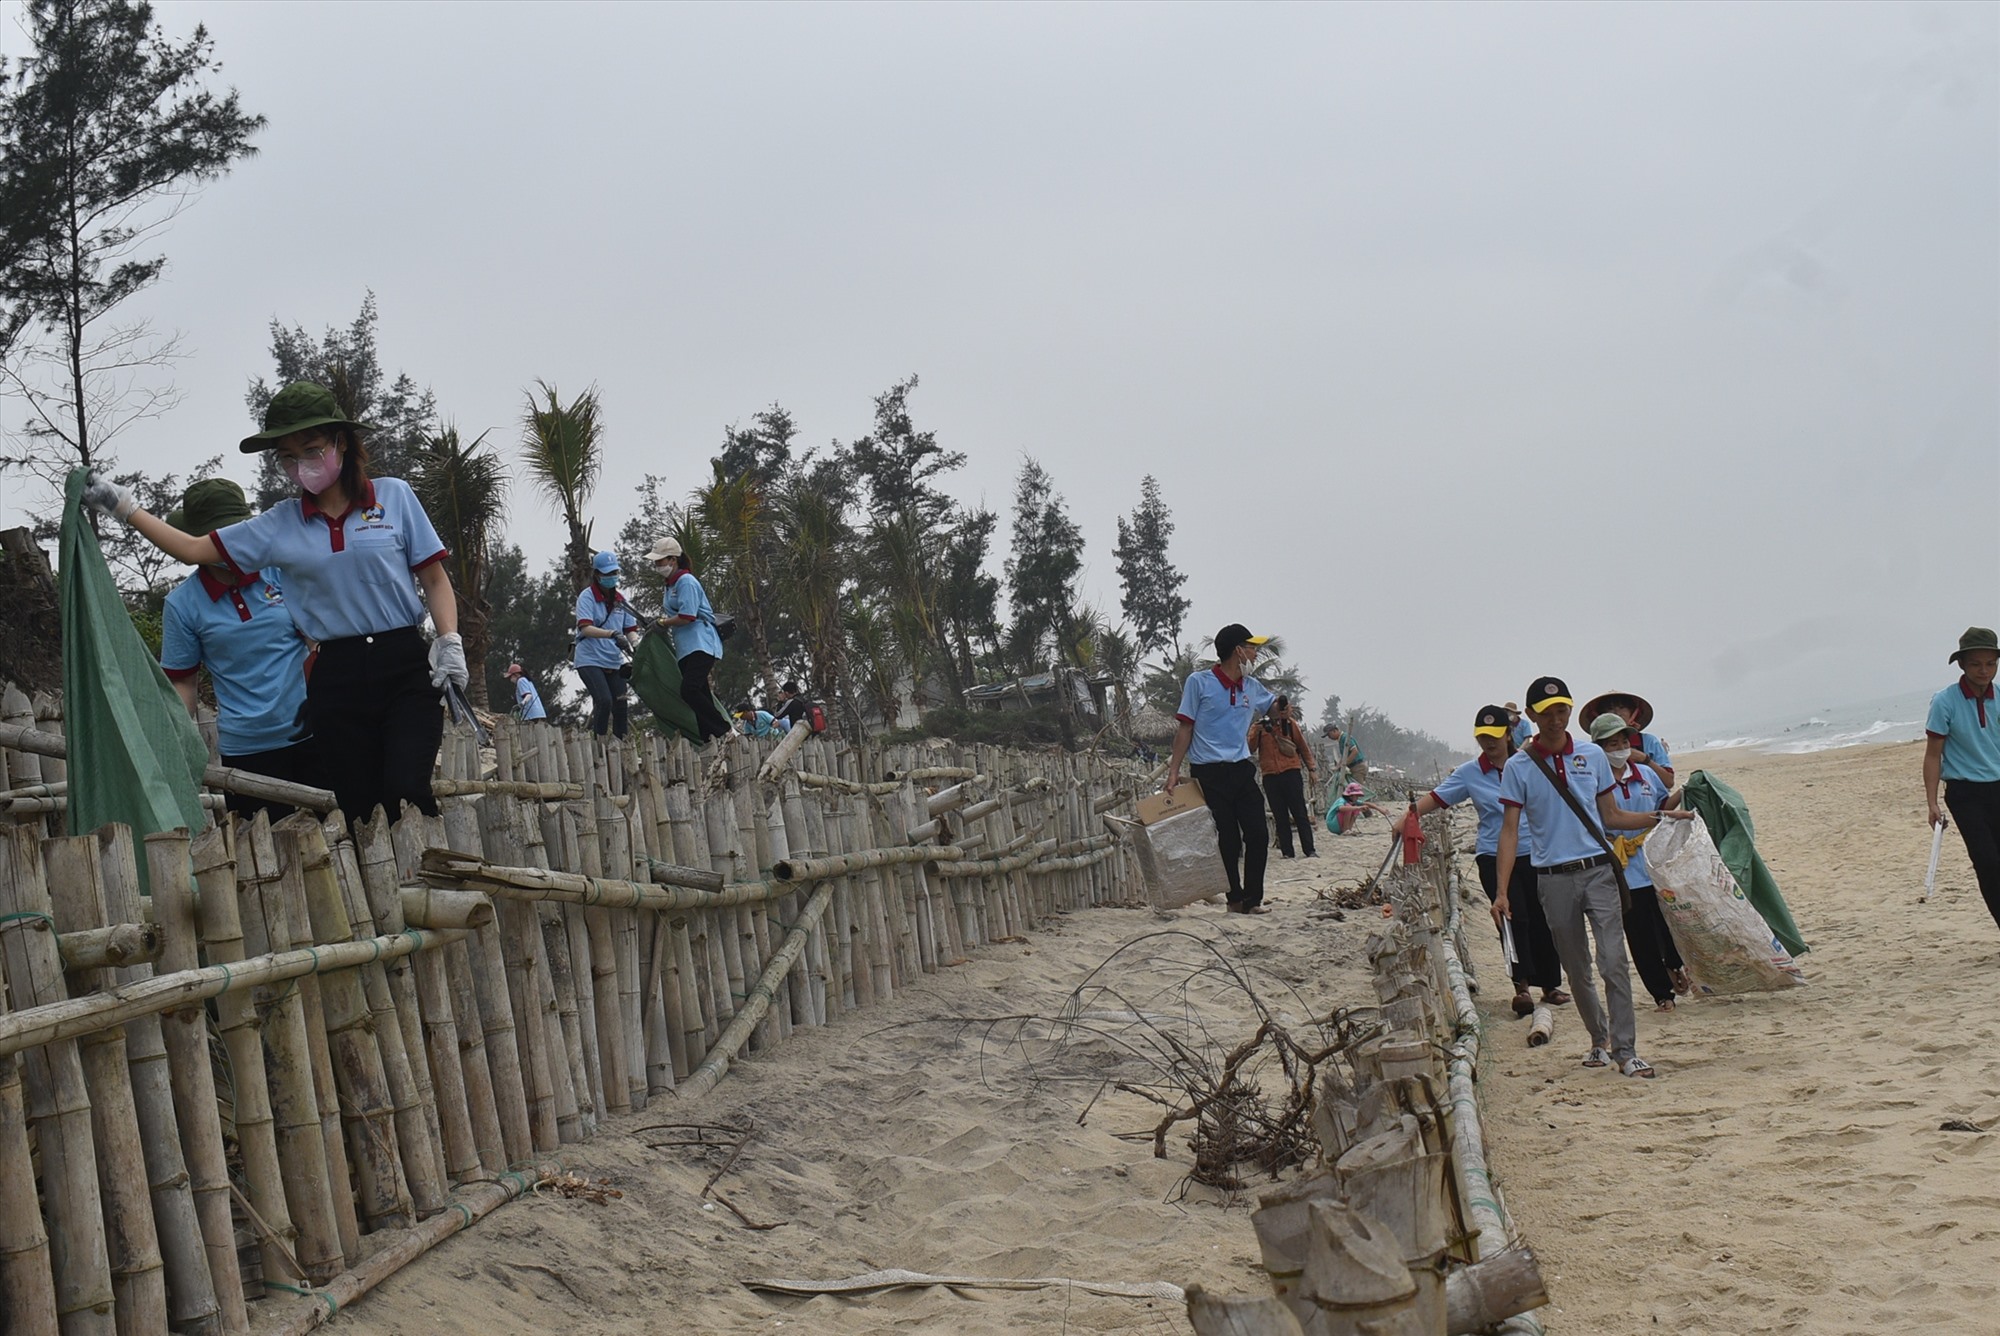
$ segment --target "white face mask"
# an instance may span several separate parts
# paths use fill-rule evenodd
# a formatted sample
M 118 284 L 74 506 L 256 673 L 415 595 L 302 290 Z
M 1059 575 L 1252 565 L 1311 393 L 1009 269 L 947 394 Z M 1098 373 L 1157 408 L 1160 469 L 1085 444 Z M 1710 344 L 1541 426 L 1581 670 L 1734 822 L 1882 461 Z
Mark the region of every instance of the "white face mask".
M 1628 764 L 1631 753 L 1630 747 L 1615 749 L 1606 749 L 1606 756 L 1616 768 L 1623 769 Z

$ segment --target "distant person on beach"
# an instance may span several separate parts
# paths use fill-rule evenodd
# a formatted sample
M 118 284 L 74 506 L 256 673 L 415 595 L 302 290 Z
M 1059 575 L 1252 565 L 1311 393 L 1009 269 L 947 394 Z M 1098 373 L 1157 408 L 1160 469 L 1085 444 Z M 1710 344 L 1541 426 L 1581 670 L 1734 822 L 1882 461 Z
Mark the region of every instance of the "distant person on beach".
M 166 596 L 162 609 L 161 665 L 192 716 L 197 708 L 199 671 L 207 668 L 217 704 L 217 741 L 223 765 L 316 787 L 322 786 L 309 729 L 303 731 L 308 645 L 294 622 L 282 591 L 282 575 L 275 567 L 239 573 L 225 561 L 200 566 Z M 180 507 L 165 517 L 168 524 L 187 534 L 204 537 L 225 526 L 249 519 L 252 513 L 240 485 L 223 478 L 209 478 L 187 487 Z M 275 820 L 291 814 L 293 806 L 233 793 L 227 795 L 228 810 L 248 817 L 263 809 Z
M 1326 817 L 1328 829 L 1336 835 L 1348 835 L 1364 815 L 1378 815 L 1386 818 L 1392 815 L 1382 806 L 1365 800 L 1365 791 L 1361 782 L 1348 783 L 1330 805 Z
M 1367 760 L 1360 746 L 1335 723 L 1328 723 L 1322 727 L 1322 737 L 1329 743 L 1332 758 L 1330 768 L 1337 780 L 1365 780 L 1367 773 Z
M 1676 995 L 1686 995 L 1693 986 L 1659 905 L 1656 891 L 1647 870 L 1642 834 L 1613 837 L 1614 853 L 1624 857 L 1624 875 L 1630 898 L 1623 920 L 1632 961 L 1659 1011 L 1674 1011 Z M 1643 813 L 1675 808 L 1680 804 L 1652 765 L 1638 763 L 1639 731 L 1622 715 L 1607 711 L 1591 720 L 1590 736 L 1604 751 L 1614 776 L 1613 800 L 1627 813 Z
M 2000 666 L 2000 640 L 1992 628 L 1971 627 L 1959 638 L 1958 648 L 1948 659 L 1962 670 L 1960 680 L 1934 695 L 1926 722 L 1926 749 L 1922 768 L 1930 823 L 1934 828 L 1945 818 L 1938 801 L 1941 779 L 1945 806 L 1958 827 L 1990 914 L 2000 924 L 2000 717 L 1995 710 L 1995 678 Z
M 739 732 L 745 736 L 756 738 L 770 737 L 778 732 L 774 715 L 757 707 L 747 699 L 738 703 L 733 713 Z
M 1306 780 L 1309 775 L 1316 780 L 1317 770 L 1311 749 L 1296 720 L 1288 696 L 1278 695 L 1269 712 L 1252 726 L 1251 742 L 1276 830 L 1277 841 L 1282 857 L 1293 859 L 1293 830 L 1295 826 L 1301 853 L 1308 858 L 1315 857 L 1314 834 L 1306 800 Z
M 1497 859 L 1504 811 L 1499 792 L 1506 762 L 1514 754 L 1513 721 L 1508 707 L 1488 705 L 1476 712 L 1474 734 L 1479 755 L 1454 769 L 1434 790 L 1415 799 L 1411 805 L 1419 818 L 1469 800 L 1478 818 L 1474 858 L 1481 884 L 1490 902 L 1498 897 Z M 1516 857 L 1511 882 L 1514 959 L 1509 969 L 1516 988 L 1512 1006 L 1517 1016 L 1527 1016 L 1535 1009 L 1529 988 L 1539 987 L 1544 1004 L 1558 1005 L 1571 1000 L 1561 989 L 1562 969 L 1542 908 L 1533 865 L 1524 854 Z
M 1638 738 L 1639 759 L 1657 771 L 1666 788 L 1672 789 L 1676 781 L 1669 750 L 1665 742 L 1654 734 L 1646 731 L 1654 717 L 1653 708 L 1642 698 L 1627 692 L 1610 692 L 1602 694 L 1586 703 L 1580 716 L 1588 728 L 1604 713 L 1609 712 L 1617 716 L 1634 730 Z
M 1534 735 L 1534 725 L 1524 717 L 1518 705 L 1512 701 L 1505 703 L 1503 708 L 1507 713 L 1510 729 L 1510 736 L 1516 750 L 1525 743 Z
M 535 684 L 525 676 L 524 668 L 517 662 L 508 664 L 505 674 L 513 684 L 515 695 L 514 713 L 523 722 L 547 719 L 546 711 Z
M 1198 784 L 1217 827 L 1219 850 L 1228 886 L 1228 912 L 1260 915 L 1270 911 L 1263 903 L 1268 838 L 1263 803 L 1248 743 L 1251 721 L 1266 712 L 1277 698 L 1247 671 L 1269 636 L 1253 636 L 1244 625 L 1231 623 L 1215 634 L 1216 665 L 1187 678 L 1176 716 L 1177 727 L 1163 787 L 1170 795 L 1179 784 L 1183 761 Z
M 572 662 L 592 701 L 590 727 L 597 738 L 611 734 L 620 739 L 627 737 L 629 724 L 626 677 L 619 671 L 634 642 L 632 634 L 639 624 L 619 588 L 622 572 L 617 554 L 604 549 L 593 556 L 591 581 L 577 596 L 574 610 L 576 642 Z
M 1496 920 L 1512 917 L 1510 890 L 1524 823 L 1529 837 L 1530 855 L 1549 930 L 1592 1045 L 1583 1065 L 1598 1069 L 1616 1062 L 1624 1075 L 1651 1078 L 1654 1068 L 1636 1053 L 1636 1024 L 1625 940 L 1622 897 L 1610 849 L 1608 830 L 1650 830 L 1666 819 L 1688 819 L 1689 812 L 1626 813 L 1613 798 L 1616 781 L 1603 750 L 1593 742 L 1573 740 L 1567 730 L 1575 701 L 1563 680 L 1544 676 L 1531 685 L 1525 699 L 1538 733 L 1505 764 L 1500 797 L 1505 809 L 1497 859 L 1498 890 L 1492 910 Z M 1609 1016 L 1599 998 L 1592 972 L 1592 936 L 1597 968 L 1602 975 Z

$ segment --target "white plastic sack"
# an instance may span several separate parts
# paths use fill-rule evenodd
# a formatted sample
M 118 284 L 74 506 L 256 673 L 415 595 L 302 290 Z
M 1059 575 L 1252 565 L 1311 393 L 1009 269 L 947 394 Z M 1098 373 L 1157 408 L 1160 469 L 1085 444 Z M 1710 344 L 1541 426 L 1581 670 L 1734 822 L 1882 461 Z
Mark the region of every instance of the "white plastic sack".
M 1703 822 L 1699 819 L 1664 822 L 1645 840 L 1646 867 L 1655 885 L 1660 907 L 1698 993 L 1718 994 L 1771 991 L 1806 985 L 1805 976 L 1744 895 L 1721 858 Z
M 1159 908 L 1174 909 L 1226 892 L 1215 821 L 1205 806 L 1171 816 L 1151 825 L 1133 827 L 1132 837 L 1151 903 Z

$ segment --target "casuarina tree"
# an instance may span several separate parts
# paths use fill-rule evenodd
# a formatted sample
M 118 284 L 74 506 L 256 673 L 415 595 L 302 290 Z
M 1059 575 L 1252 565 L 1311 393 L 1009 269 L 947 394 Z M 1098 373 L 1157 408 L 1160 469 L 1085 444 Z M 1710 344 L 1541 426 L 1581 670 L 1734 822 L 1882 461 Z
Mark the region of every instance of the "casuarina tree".
M 34 56 L 0 73 L 0 378 L 25 408 L 22 447 L 5 460 L 53 481 L 73 466 L 109 464 L 106 446 L 122 427 L 170 408 L 175 397 L 162 366 L 176 355 L 174 337 L 157 335 L 145 320 L 113 322 L 111 312 L 159 279 L 167 260 L 150 246 L 199 188 L 254 151 L 250 139 L 265 121 L 243 111 L 234 91 L 218 96 L 202 84 L 218 65 L 205 27 L 177 44 L 154 25 L 151 5 L 123 0 L 27 0 L 24 18 Z
M 1121 606 L 1143 654 L 1176 645 L 1190 604 L 1182 592 L 1185 577 L 1168 556 L 1168 544 L 1175 528 L 1155 478 L 1148 474 L 1141 482 L 1141 500 L 1130 517 L 1117 519 L 1118 539 L 1113 551 L 1122 588 Z
M 1084 539 L 1046 470 L 1033 457 L 1025 457 L 1016 485 L 1011 550 L 1014 555 L 1004 564 L 1009 586 L 1011 618 L 1007 634 L 1007 652 L 1017 671 L 1030 672 L 1043 665 L 1043 654 L 1073 642 L 1070 623 L 1079 600 L 1077 587 L 1083 567 Z

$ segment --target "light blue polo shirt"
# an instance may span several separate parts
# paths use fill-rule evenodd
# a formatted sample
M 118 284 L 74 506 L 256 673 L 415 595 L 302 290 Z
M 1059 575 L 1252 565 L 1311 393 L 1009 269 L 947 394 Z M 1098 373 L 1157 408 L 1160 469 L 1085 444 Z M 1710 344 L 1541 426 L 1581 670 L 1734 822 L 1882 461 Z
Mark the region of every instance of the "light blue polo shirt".
M 1672 769 L 1672 761 L 1667 745 L 1657 735 L 1641 731 L 1639 750 L 1648 758 L 1658 765 L 1667 769 Z
M 677 660 L 695 652 L 706 652 L 719 662 L 724 658 L 723 644 L 715 627 L 714 613 L 704 589 L 696 577 L 684 572 L 667 587 L 663 602 L 664 614 L 669 617 L 694 616 L 695 622 L 670 627 Z
M 215 531 L 213 537 L 225 560 L 240 572 L 276 566 L 283 570 L 293 618 L 308 637 L 319 642 L 418 626 L 426 613 L 413 572 L 449 555 L 412 489 L 402 479 L 372 479 L 362 495 L 341 517 L 326 516 L 309 497 L 288 499 L 250 519 Z
M 621 594 L 616 591 L 608 603 L 594 582 L 579 593 L 575 606 L 575 616 L 578 627 L 594 626 L 615 632 L 625 632 L 636 628 L 638 623 Z M 576 643 L 573 661 L 577 667 L 591 666 L 609 669 L 618 669 L 624 661 L 617 642 L 599 637 L 579 637 Z
M 2000 782 L 2000 713 L 1996 712 L 1995 688 L 1989 687 L 1983 699 L 1970 696 L 1964 678 L 1959 683 L 1946 687 L 1933 696 L 1925 727 L 1929 736 L 1944 739 L 1941 770 L 1943 779 L 1976 782 Z
M 1532 721 L 1525 714 L 1512 726 L 1513 740 L 1517 748 L 1525 746 L 1529 739 L 1535 735 L 1536 729 Z
M 1193 724 L 1193 735 L 1186 758 L 1189 765 L 1249 760 L 1247 737 L 1252 721 L 1266 712 L 1276 696 L 1259 681 L 1247 675 L 1234 684 L 1226 680 L 1217 668 L 1194 674 L 1187 679 L 1176 716 L 1179 721 Z
M 1478 817 L 1475 847 L 1476 855 L 1497 855 L 1504 812 L 1500 795 L 1504 766 L 1494 767 L 1480 756 L 1457 767 L 1432 790 L 1432 797 L 1448 807 L 1470 799 Z
M 1630 763 L 1625 780 L 1613 779 L 1612 795 L 1617 804 L 1623 811 L 1641 813 L 1658 811 L 1667 800 L 1670 792 L 1657 774 L 1647 766 Z M 1624 868 L 1627 885 L 1632 888 L 1653 886 L 1646 868 L 1644 849 L 1640 847 L 1632 853 Z M 1646 832 L 1620 831 L 1615 834 L 1629 837 Z
M 778 731 L 775 724 L 775 717 L 768 712 L 760 709 L 752 712 L 749 716 L 740 718 L 736 721 L 746 736 L 762 738 L 771 736 Z
M 167 594 L 162 611 L 162 668 L 171 679 L 186 680 L 207 666 L 218 705 L 218 743 L 221 753 L 234 757 L 255 755 L 292 745 L 306 691 L 304 668 L 308 647 L 296 628 L 276 570 L 253 573 L 247 583 L 234 587 L 222 584 L 204 567 Z
M 1502 775 L 1501 802 L 1522 810 L 1521 823 L 1528 829 L 1531 863 L 1539 869 L 1602 855 L 1606 850 L 1592 831 L 1603 831 L 1596 805 L 1598 795 L 1615 785 L 1607 758 L 1596 744 L 1571 738 L 1566 752 L 1547 758 L 1551 768 L 1559 766 L 1589 822 L 1588 828 L 1579 821 L 1556 788 L 1537 766 L 1526 747 L 1509 760 Z
M 523 722 L 546 719 L 546 712 L 537 688 L 530 680 L 523 676 L 516 679 L 516 699 L 519 716 Z

